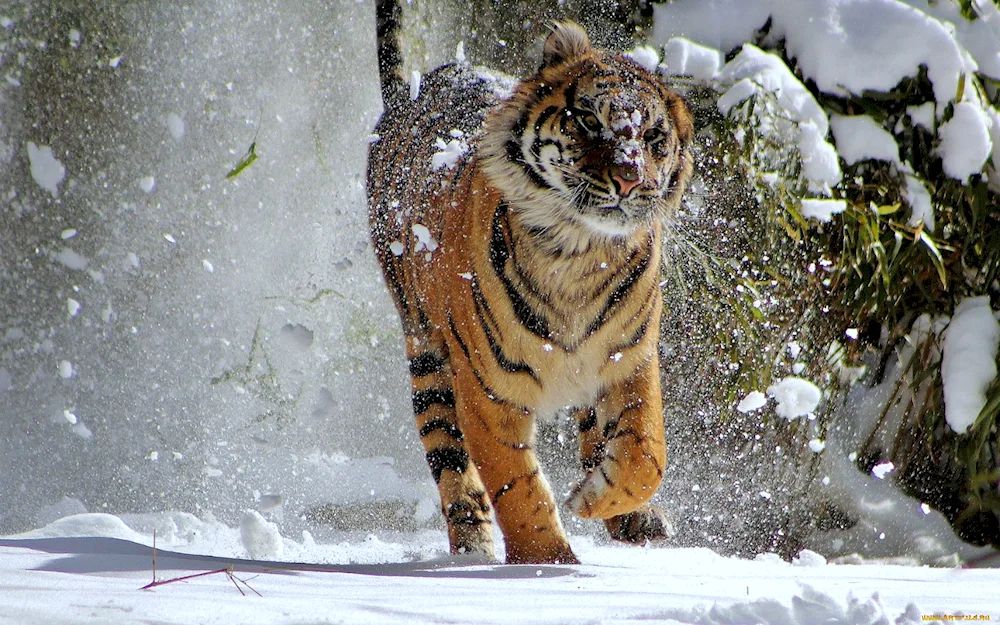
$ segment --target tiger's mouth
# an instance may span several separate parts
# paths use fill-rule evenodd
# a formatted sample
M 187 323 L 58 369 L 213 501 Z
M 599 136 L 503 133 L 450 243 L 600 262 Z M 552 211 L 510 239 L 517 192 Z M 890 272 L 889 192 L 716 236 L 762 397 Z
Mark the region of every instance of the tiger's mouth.
M 644 196 L 638 198 L 630 197 L 591 203 L 578 207 L 580 220 L 593 230 L 599 233 L 616 236 L 628 235 L 643 227 L 647 226 L 653 219 L 656 211 L 656 203 L 653 198 Z

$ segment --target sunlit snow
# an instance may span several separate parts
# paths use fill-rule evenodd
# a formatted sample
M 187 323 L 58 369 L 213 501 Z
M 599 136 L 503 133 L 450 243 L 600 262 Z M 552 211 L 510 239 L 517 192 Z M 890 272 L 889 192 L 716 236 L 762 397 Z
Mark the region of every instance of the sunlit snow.
M 777 403 L 775 413 L 779 416 L 790 420 L 807 416 L 815 411 L 818 406 L 822 396 L 820 389 L 810 381 L 794 376 L 789 376 L 781 380 L 767 389 L 767 395 L 773 398 Z
M 964 433 L 975 421 L 986 402 L 986 391 L 997 375 L 997 356 L 1000 343 L 1000 324 L 990 306 L 989 296 L 963 298 L 956 308 L 944 338 L 941 372 L 944 389 L 945 415 L 947 423 L 955 432 Z

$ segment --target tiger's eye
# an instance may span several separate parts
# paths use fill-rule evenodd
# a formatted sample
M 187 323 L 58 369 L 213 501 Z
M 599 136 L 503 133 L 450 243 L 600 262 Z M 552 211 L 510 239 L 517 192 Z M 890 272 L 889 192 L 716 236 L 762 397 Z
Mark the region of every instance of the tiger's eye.
M 662 142 L 666 136 L 662 130 L 658 128 L 648 128 L 643 134 L 643 138 L 646 143 L 652 146 Z
M 577 119 L 583 128 L 590 132 L 598 132 L 602 129 L 602 125 L 599 119 L 594 114 L 585 112 L 578 114 Z

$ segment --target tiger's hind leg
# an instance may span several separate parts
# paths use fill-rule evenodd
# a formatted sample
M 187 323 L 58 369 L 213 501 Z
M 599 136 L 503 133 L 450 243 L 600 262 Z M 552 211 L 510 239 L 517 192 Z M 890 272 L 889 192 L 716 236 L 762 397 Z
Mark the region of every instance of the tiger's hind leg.
M 406 337 L 406 346 L 412 383 L 412 398 L 417 428 L 426 453 L 426 458 L 439 491 L 442 511 L 447 524 L 451 554 L 479 554 L 492 561 L 496 558 L 493 544 L 491 507 L 476 466 L 470 462 L 465 446 L 465 436 L 460 427 L 456 415 L 452 376 L 447 349 L 438 331 L 430 334 L 412 334 Z
M 672 530 L 669 521 L 661 510 L 646 503 L 660 485 L 665 464 L 665 454 L 658 373 L 656 365 L 647 365 L 629 380 L 610 389 L 598 401 L 595 408 L 577 410 L 581 462 L 588 477 L 574 488 L 569 504 L 579 516 L 586 518 L 602 518 L 612 538 L 632 543 L 639 543 L 668 537 Z

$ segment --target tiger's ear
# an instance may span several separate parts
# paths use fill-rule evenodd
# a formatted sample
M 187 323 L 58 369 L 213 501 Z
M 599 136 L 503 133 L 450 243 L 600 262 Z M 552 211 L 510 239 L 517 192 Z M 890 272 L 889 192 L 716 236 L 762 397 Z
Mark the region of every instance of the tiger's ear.
M 590 54 L 593 50 L 588 36 L 584 29 L 574 22 L 567 21 L 554 23 L 551 32 L 545 42 L 543 52 L 543 67 L 563 63 Z

